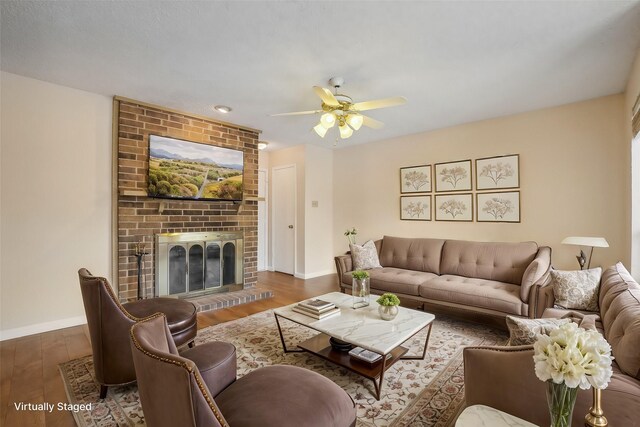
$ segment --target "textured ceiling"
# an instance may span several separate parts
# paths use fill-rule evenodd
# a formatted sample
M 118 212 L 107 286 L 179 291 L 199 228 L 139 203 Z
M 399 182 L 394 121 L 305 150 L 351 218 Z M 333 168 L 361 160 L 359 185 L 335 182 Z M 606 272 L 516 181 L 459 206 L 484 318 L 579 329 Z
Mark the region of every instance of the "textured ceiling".
M 409 99 L 405 106 L 370 112 L 370 116 L 386 123 L 384 130 L 362 129 L 341 145 L 368 142 L 622 92 L 640 42 L 640 4 L 636 2 L 517 2 L 323 2 L 103 1 L 39 2 L 1 1 L 0 68 L 5 71 L 106 95 L 119 95 L 262 129 L 262 136 L 273 148 L 310 143 L 332 147 L 335 131 L 322 140 L 310 130 L 317 120 L 313 117 L 269 117 L 272 113 L 316 109 L 320 104 L 310 88 L 314 85 L 326 86 L 329 76 L 345 77 L 343 91 L 357 101 L 402 95 Z M 232 106 L 233 113 L 222 116 L 210 108 L 218 103 Z

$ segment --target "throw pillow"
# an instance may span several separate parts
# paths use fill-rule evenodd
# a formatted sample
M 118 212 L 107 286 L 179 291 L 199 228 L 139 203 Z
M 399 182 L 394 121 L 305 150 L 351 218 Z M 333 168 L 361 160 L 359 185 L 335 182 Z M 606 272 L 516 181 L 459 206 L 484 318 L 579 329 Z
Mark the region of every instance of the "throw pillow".
M 381 267 L 376 247 L 373 241 L 369 240 L 361 246 L 356 244 L 349 244 L 354 268 L 356 270 L 377 268 Z
M 536 340 L 538 334 L 548 334 L 561 325 L 572 321 L 569 319 L 557 319 L 553 318 L 545 319 L 537 319 L 521 318 L 507 315 L 506 320 L 510 335 L 509 345 L 513 346 L 522 345 L 532 345 Z
M 551 270 L 550 272 L 554 294 L 556 308 L 583 310 L 594 312 L 598 312 L 598 297 L 599 287 L 602 269 L 598 267 L 593 269 L 577 271 L 569 271 Z

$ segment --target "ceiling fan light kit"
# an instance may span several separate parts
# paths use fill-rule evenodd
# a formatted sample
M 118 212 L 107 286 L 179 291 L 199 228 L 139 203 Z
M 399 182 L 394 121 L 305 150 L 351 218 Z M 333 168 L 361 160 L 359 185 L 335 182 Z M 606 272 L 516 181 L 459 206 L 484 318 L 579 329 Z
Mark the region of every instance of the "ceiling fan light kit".
M 384 125 L 382 122 L 360 114 L 361 111 L 397 106 L 406 103 L 406 98 L 402 97 L 396 97 L 356 103 L 349 96 L 338 93 L 338 88 L 344 84 L 344 79 L 340 77 L 334 77 L 329 80 L 330 85 L 334 87 L 334 94 L 328 89 L 316 86 L 313 87 L 315 93 L 322 101 L 321 110 L 317 110 L 289 113 L 274 114 L 274 116 L 315 114 L 322 113 L 318 124 L 312 128 L 319 137 L 324 138 L 328 130 L 338 124 L 339 134 L 342 139 L 346 139 L 352 136 L 354 132 L 359 130 L 363 125 L 375 129 L 381 129 Z

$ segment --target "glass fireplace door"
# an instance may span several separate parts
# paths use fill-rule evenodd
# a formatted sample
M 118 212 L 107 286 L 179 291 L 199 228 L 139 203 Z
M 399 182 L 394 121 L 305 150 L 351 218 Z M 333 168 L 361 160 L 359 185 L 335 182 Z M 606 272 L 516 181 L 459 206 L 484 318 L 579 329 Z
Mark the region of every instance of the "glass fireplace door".
M 206 249 L 205 272 L 205 288 L 216 288 L 222 286 L 221 279 L 221 255 L 220 244 L 217 242 L 207 243 Z
M 188 282 L 188 292 L 198 291 L 204 289 L 204 256 L 203 245 L 200 243 L 192 243 L 188 245 L 189 255 Z
M 182 245 L 174 245 L 169 248 L 168 272 L 169 280 L 169 294 L 172 295 L 185 293 L 187 290 L 187 280 L 186 282 L 187 275 L 186 248 Z
M 225 285 L 236 284 L 236 247 L 235 242 L 225 242 L 223 246 L 223 284 Z

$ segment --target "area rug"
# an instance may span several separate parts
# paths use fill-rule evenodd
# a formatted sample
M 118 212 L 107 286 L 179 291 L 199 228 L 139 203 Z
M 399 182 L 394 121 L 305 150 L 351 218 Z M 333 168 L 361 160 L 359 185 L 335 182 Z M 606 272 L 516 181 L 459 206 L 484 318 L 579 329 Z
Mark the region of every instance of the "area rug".
M 281 364 L 300 366 L 322 374 L 333 381 L 349 393 L 356 403 L 359 427 L 376 427 L 429 426 L 446 427 L 452 425 L 462 407 L 464 399 L 462 350 L 466 346 L 503 344 L 506 340 L 506 333 L 489 327 L 438 316 L 433 327 L 425 360 L 404 360 L 393 365 L 385 374 L 380 401 L 375 399 L 373 382 L 307 353 L 295 353 L 283 354 L 281 343 L 272 311 L 267 311 L 237 320 L 206 328 L 198 332 L 196 344 L 219 340 L 233 343 L 237 347 L 238 378 L 262 366 Z M 93 403 L 91 411 L 77 412 L 74 416 L 79 427 L 100 426 L 124 426 L 145 425 L 136 385 L 109 388 L 107 398 L 99 400 L 99 386 L 94 379 L 92 359 L 88 356 L 61 364 L 60 369 L 70 403 Z M 288 348 L 313 335 L 313 331 L 283 319 L 281 323 Z M 410 349 L 409 354 L 421 354 L 426 331 L 418 334 L 404 345 Z

